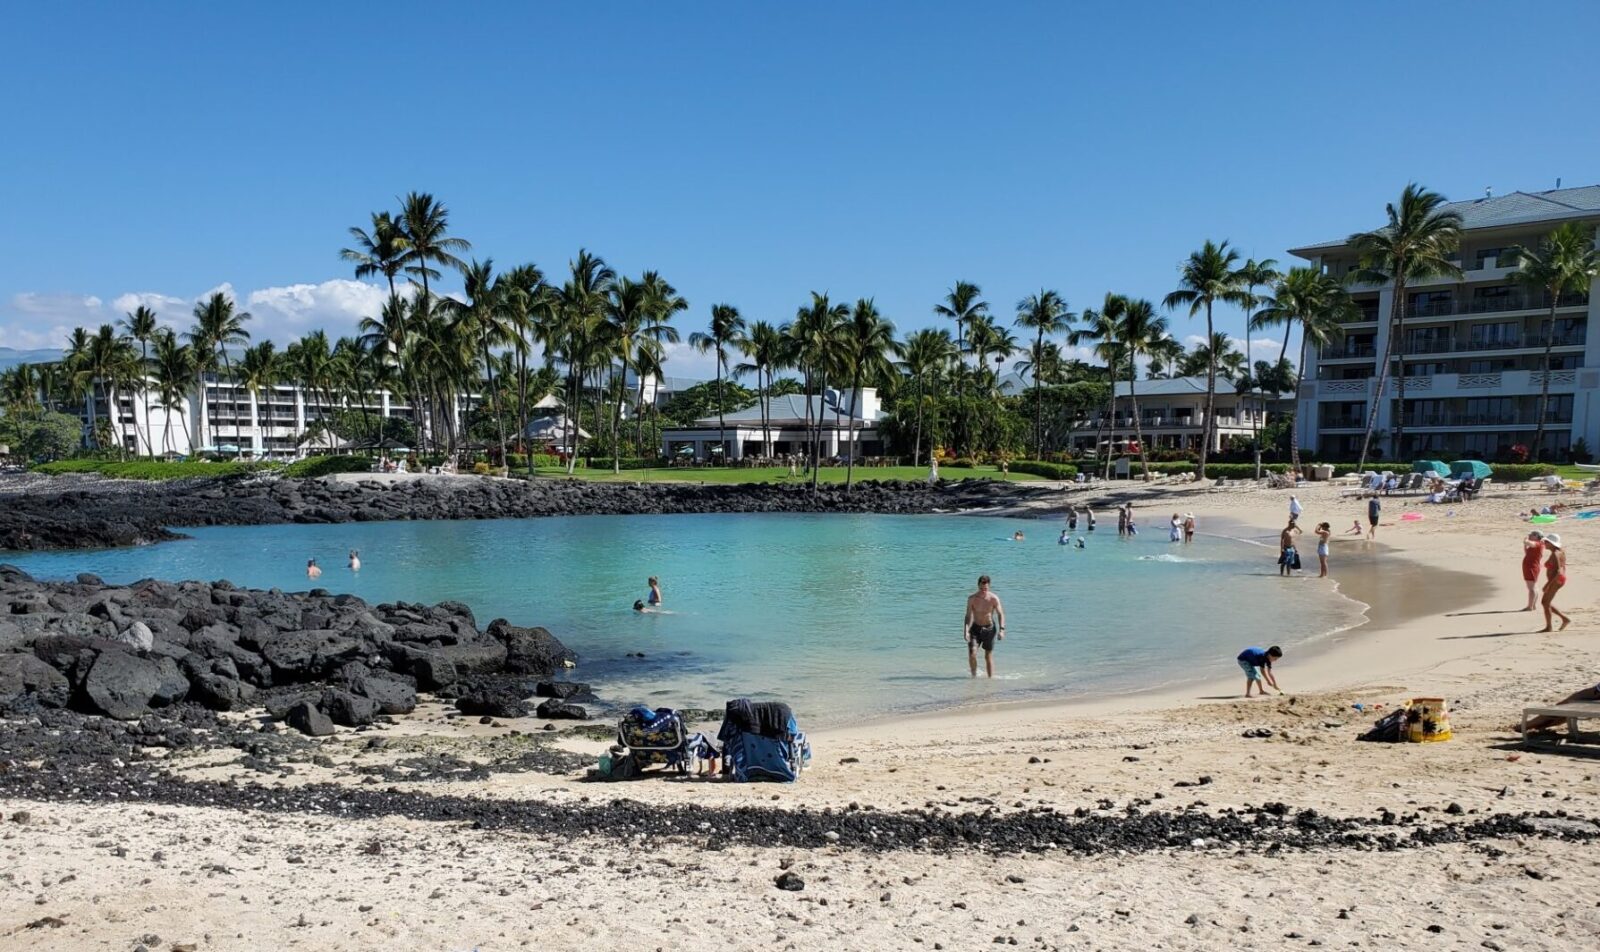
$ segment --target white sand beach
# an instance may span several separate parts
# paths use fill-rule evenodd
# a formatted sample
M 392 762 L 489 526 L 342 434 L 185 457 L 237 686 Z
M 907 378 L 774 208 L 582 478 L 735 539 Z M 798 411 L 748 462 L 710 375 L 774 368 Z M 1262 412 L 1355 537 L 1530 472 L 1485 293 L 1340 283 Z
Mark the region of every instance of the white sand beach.
M 189 807 L 0 802 L 0 949 L 568 949 L 971 949 L 999 944 L 1041 949 L 1480 948 L 1514 950 L 1591 948 L 1600 930 L 1600 865 L 1594 842 L 1541 835 L 1391 850 L 1324 849 L 1263 853 L 1224 842 L 1090 856 L 1053 852 L 1006 854 L 702 845 L 714 830 L 645 851 L 618 834 L 561 838 L 404 819 L 354 820 Z M 1372 606 L 1371 621 L 1278 665 L 1287 696 L 1244 701 L 1232 660 L 1195 682 L 1086 702 L 1000 705 L 855 726 L 814 735 L 815 762 L 798 785 L 737 785 L 665 779 L 602 785 L 535 774 L 416 786 L 429 792 L 557 803 L 622 798 L 651 802 L 822 809 L 1018 811 L 1042 806 L 1111 817 L 1129 809 L 1221 811 L 1276 801 L 1341 817 L 1417 813 L 1437 823 L 1507 812 L 1564 811 L 1574 818 L 1600 818 L 1600 761 L 1569 752 L 1520 751 L 1507 727 L 1526 703 L 1550 703 L 1600 678 L 1600 617 L 1596 613 L 1600 520 L 1559 519 L 1571 580 L 1559 599 L 1575 622 L 1551 635 L 1522 606 L 1520 513 L 1559 497 L 1505 486 L 1472 503 L 1433 507 L 1413 498 L 1388 498 L 1376 544 L 1340 535 L 1365 507 L 1320 484 L 1299 491 L 1306 529 L 1325 519 L 1334 525 L 1330 581 L 1298 576 L 1281 585 L 1330 585 Z M 1202 537 L 1221 531 L 1273 540 L 1287 513 L 1287 491 L 1137 485 L 1111 494 L 1132 496 L 1147 520 L 1176 508 L 1196 513 Z M 1450 700 L 1455 739 L 1430 745 L 1358 743 L 1376 707 L 1426 695 Z M 429 705 L 386 734 L 479 737 L 511 729 L 447 723 Z M 365 738 L 343 731 L 323 743 L 329 760 L 277 783 L 342 780 L 339 765 Z M 806 880 L 803 891 L 776 890 L 773 877 L 788 869 Z M 185 773 L 214 778 L 230 770 L 196 761 Z M 1062 500 L 1099 499 L 1105 491 L 1071 489 Z M 1310 620 L 1283 617 L 1284 642 Z M 604 742 L 573 738 L 571 746 L 598 755 Z M 1226 624 L 1223 619 L 1189 618 L 1173 606 L 1184 625 Z M 1270 728 L 1270 738 L 1242 738 L 1252 728 Z

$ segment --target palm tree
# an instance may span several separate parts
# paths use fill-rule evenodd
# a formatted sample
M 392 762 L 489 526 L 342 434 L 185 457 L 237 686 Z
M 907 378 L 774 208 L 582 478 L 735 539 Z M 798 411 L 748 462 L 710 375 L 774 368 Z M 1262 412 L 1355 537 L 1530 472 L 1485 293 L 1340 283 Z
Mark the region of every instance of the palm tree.
M 539 268 L 531 263 L 514 268 L 503 275 L 507 327 L 512 335 L 512 346 L 515 352 L 518 404 L 518 446 L 526 453 L 526 438 L 530 422 L 530 390 L 534 383 L 530 374 L 529 359 L 533 345 L 540 335 L 540 323 L 549 317 L 550 291 Z M 527 452 L 527 465 L 530 476 L 535 472 L 533 453 Z
M 1251 313 L 1261 301 L 1255 294 L 1257 286 L 1270 286 L 1281 276 L 1275 260 L 1270 258 L 1259 261 L 1252 258 L 1247 260 L 1237 271 L 1238 280 L 1244 289 L 1244 308 L 1246 319 L 1245 353 L 1247 360 L 1253 361 L 1250 336 L 1251 329 L 1250 320 Z M 1252 408 L 1252 443 L 1256 480 L 1261 475 L 1260 416 Z M 1253 374 L 1248 396 L 1253 396 L 1255 388 Z
M 1544 238 L 1536 251 L 1518 245 L 1510 250 L 1507 262 L 1521 267 L 1511 277 L 1514 282 L 1534 292 L 1541 292 L 1548 297 L 1549 309 L 1546 328 L 1541 391 L 1536 430 L 1531 459 L 1536 463 L 1540 460 L 1548 410 L 1552 354 L 1555 341 L 1556 312 L 1561 294 L 1585 294 L 1600 271 L 1600 259 L 1595 250 L 1592 225 L 1569 222 L 1559 226 Z
M 227 347 L 247 343 L 250 336 L 243 323 L 252 317 L 248 312 L 236 312 L 233 301 L 220 292 L 213 292 L 209 298 L 195 306 L 193 313 L 196 323 L 188 333 L 191 345 L 200 359 L 197 363 L 197 396 L 201 403 L 201 423 L 202 431 L 207 413 L 204 374 L 217 368 L 219 360 L 224 370 L 224 378 L 230 380 L 230 396 L 232 414 L 237 432 L 237 398 L 231 383 L 232 372 Z M 220 446 L 217 424 L 213 420 L 213 446 Z
M 1111 425 L 1114 433 L 1116 378 L 1126 356 L 1122 338 L 1122 320 L 1129 302 L 1125 296 L 1107 292 L 1099 310 L 1087 309 L 1080 315 L 1081 327 L 1069 333 L 1069 343 L 1073 346 L 1090 346 L 1092 354 L 1106 365 L 1109 385 L 1107 410 L 1096 436 L 1096 452 L 1107 423 Z M 1112 446 L 1108 444 L 1104 472 L 1109 479 L 1111 466 Z
M 140 304 L 133 312 L 128 313 L 120 323 L 129 336 L 140 345 L 139 372 L 134 379 L 141 395 L 145 425 L 143 431 L 145 446 L 152 457 L 156 455 L 150 438 L 149 421 L 149 397 L 147 381 L 149 358 L 149 344 L 158 329 L 157 316 L 153 310 Z
M 716 387 L 719 423 L 719 445 L 724 447 L 724 463 L 731 459 L 732 454 L 727 453 L 725 429 L 725 419 L 722 382 L 727 363 L 730 348 L 738 347 L 744 336 L 746 323 L 735 306 L 724 304 L 712 305 L 708 332 L 692 332 L 689 337 L 689 344 L 702 353 L 713 353 L 716 361 Z
M 514 338 L 514 330 L 504 304 L 505 296 L 509 286 L 494 279 L 491 258 L 480 262 L 475 260 L 461 268 L 466 302 L 446 298 L 440 305 L 443 315 L 451 322 L 456 336 L 472 342 L 484 368 L 491 409 L 495 417 L 501 465 L 505 465 L 507 448 L 503 414 L 495 382 L 491 349 L 509 344 Z
M 1267 306 L 1250 320 L 1256 329 L 1278 325 L 1283 325 L 1285 348 L 1296 324 L 1301 327 L 1302 337 L 1299 354 L 1301 374 L 1309 347 L 1320 348 L 1343 336 L 1345 323 L 1359 315 L 1359 310 L 1342 284 L 1336 279 L 1314 267 L 1295 267 L 1280 278 L 1271 296 L 1263 299 Z M 1291 465 L 1295 473 L 1299 471 L 1299 420 L 1291 429 Z
M 1163 341 L 1170 340 L 1167 320 L 1155 314 L 1154 304 L 1144 299 L 1131 299 L 1126 301 L 1117 327 L 1119 341 L 1126 357 L 1131 406 L 1144 480 L 1150 481 L 1150 474 L 1147 450 L 1142 433 L 1142 424 L 1136 393 L 1136 365 L 1138 357 L 1150 355 L 1164 348 Z
M 647 352 L 655 369 L 652 374 L 646 374 L 641 366 L 638 370 L 638 396 L 640 407 L 638 432 L 640 455 L 644 455 L 644 429 L 645 379 L 653 376 L 659 384 L 662 376 L 661 365 L 665 359 L 665 349 L 668 344 L 677 344 L 680 339 L 679 332 L 670 324 L 675 315 L 688 309 L 690 303 L 656 271 L 646 271 L 641 277 L 641 284 L 645 287 L 647 312 L 649 320 L 646 329 L 648 344 L 640 349 L 642 353 Z M 653 409 L 659 422 L 659 409 Z
M 1199 251 L 1193 252 L 1180 267 L 1180 287 L 1164 297 L 1164 306 L 1171 310 L 1187 304 L 1191 318 L 1203 309 L 1206 317 L 1206 340 L 1212 340 L 1214 335 L 1213 308 L 1219 302 L 1241 305 L 1245 303 L 1245 294 L 1240 288 L 1240 278 L 1235 266 L 1239 255 L 1225 239 L 1219 244 L 1207 240 Z M 1197 475 L 1203 480 L 1206 476 L 1207 461 L 1215 429 L 1214 410 L 1217 365 L 1215 349 L 1207 364 L 1207 392 Z
M 1187 356 L 1183 343 L 1170 335 L 1156 343 L 1149 352 L 1148 379 L 1156 379 L 1164 376 L 1169 379 L 1179 371 Z
M 426 440 L 428 435 L 423 412 L 424 400 L 415 375 L 412 361 L 405 359 L 414 334 L 412 315 L 416 306 L 395 292 L 391 293 L 383 305 L 378 318 L 363 317 L 359 323 L 362 347 L 377 361 L 392 370 L 392 378 L 407 395 L 419 440 Z
M 335 380 L 335 369 L 329 341 L 325 332 L 320 329 L 308 333 L 290 345 L 285 351 L 285 370 L 294 377 L 303 392 L 306 405 L 305 417 L 308 432 L 312 432 L 311 419 L 314 411 L 322 429 L 331 432 L 329 418 L 336 406 L 333 391 Z
M 388 211 L 371 214 L 372 229 L 370 233 L 354 226 L 349 229 L 356 247 L 340 250 L 340 258 L 355 264 L 355 277 L 359 279 L 382 273 L 387 281 L 390 295 L 396 295 L 395 278 L 406 264 L 408 247 L 407 238 L 401 223 L 396 221 Z
M 616 277 L 615 272 L 599 257 L 581 248 L 576 258 L 569 262 L 570 277 L 555 294 L 553 301 L 554 317 L 548 332 L 547 348 L 559 355 L 567 366 L 567 385 L 568 395 L 564 409 L 564 418 L 572 452 L 567 461 L 568 476 L 574 471 L 576 463 L 577 435 L 580 431 L 579 422 L 572 416 L 578 404 L 580 387 L 587 373 L 593 366 L 598 352 L 604 349 L 602 329 L 607 294 Z
M 253 434 L 260 434 L 259 410 L 261 395 L 264 390 L 270 394 L 271 388 L 282 378 L 282 355 L 277 352 L 272 341 L 266 340 L 247 348 L 241 356 L 239 367 L 239 383 L 251 398 L 251 428 Z M 265 445 L 257 447 L 258 453 L 265 452 Z
M 107 406 L 107 422 L 116 439 L 119 456 L 125 455 L 120 425 L 120 412 L 116 391 L 117 385 L 129 379 L 134 371 L 136 358 L 129 339 L 119 335 L 111 324 L 102 324 L 95 335 L 89 339 L 88 346 L 77 367 L 77 373 L 90 390 L 90 400 L 97 402 L 100 389 L 104 388 Z M 92 430 L 97 446 L 101 446 L 101 427 L 97 425 Z
M 988 314 L 988 303 L 982 300 L 980 287 L 970 282 L 958 281 L 947 293 L 943 301 L 932 309 L 935 315 L 955 320 L 957 328 L 957 349 L 958 361 L 967 351 L 966 329 L 975 319 Z M 968 443 L 965 413 L 965 387 L 959 373 L 957 379 L 957 396 L 958 414 L 955 443 L 958 456 Z
M 772 444 L 770 428 L 770 403 L 769 388 L 775 369 L 783 364 L 786 358 L 787 343 L 780 329 L 768 321 L 759 320 L 750 325 L 748 333 L 740 343 L 740 348 L 749 361 L 738 365 L 733 369 L 736 377 L 755 372 L 761 409 L 764 457 L 772 458 Z
M 153 339 L 154 347 L 152 373 L 157 394 L 157 401 L 165 416 L 163 445 L 167 453 L 173 452 L 170 422 L 174 414 L 178 415 L 184 429 L 186 445 L 193 447 L 194 439 L 189 426 L 185 399 L 190 381 L 197 372 L 195 354 L 192 349 L 179 343 L 176 334 L 169 329 L 160 329 Z M 196 393 L 196 399 L 203 399 L 202 393 Z
M 429 278 L 441 275 L 431 264 L 460 269 L 465 266 L 455 252 L 470 250 L 471 244 L 463 238 L 448 236 L 448 208 L 429 194 L 412 192 L 401 200 L 402 207 L 397 225 L 400 233 L 401 251 L 406 273 L 420 276 L 424 295 L 429 293 Z
M 1399 362 L 1398 413 L 1395 419 L 1394 448 L 1396 458 L 1404 454 L 1405 381 L 1404 350 L 1405 291 L 1408 283 L 1439 277 L 1460 277 L 1462 269 L 1448 258 L 1458 247 L 1462 228 L 1461 214 L 1443 207 L 1444 197 L 1412 183 L 1405 187 L 1398 204 L 1385 205 L 1389 223 L 1378 230 L 1352 235 L 1349 240 L 1357 254 L 1360 267 L 1350 275 L 1351 280 L 1379 284 L 1392 281 L 1393 293 L 1390 324 L 1376 387 L 1365 430 L 1358 468 L 1364 468 L 1390 368 L 1391 353 L 1396 353 Z
M 783 328 L 788 338 L 791 358 L 802 374 L 806 407 L 812 492 L 817 489 L 822 437 L 822 400 L 816 400 L 817 413 L 813 413 L 813 395 L 820 396 L 826 392 L 829 375 L 838 368 L 842 328 L 849 315 L 848 305 L 831 303 L 828 295 L 812 291 L 810 304 L 798 309 L 795 320 Z
M 80 370 L 88 359 L 91 338 L 87 330 L 80 326 L 73 329 L 69 336 L 67 345 L 64 351 L 62 363 L 64 374 L 63 384 L 69 400 L 75 400 L 87 393 Z M 85 415 L 91 434 L 96 432 L 95 422 L 97 414 L 94 400 L 86 398 L 84 402 Z
M 857 455 L 856 426 L 861 390 L 867 380 L 880 380 L 894 372 L 891 357 L 898 350 L 894 335 L 894 325 L 882 317 L 876 308 L 873 299 L 859 299 L 852 310 L 849 321 L 843 329 L 843 349 L 844 361 L 852 376 L 852 403 L 849 425 L 850 454 L 847 460 L 847 492 L 852 488 L 854 463 Z
M 1042 458 L 1042 400 L 1040 396 L 1039 360 L 1042 356 L 1046 337 L 1067 333 L 1075 316 L 1068 308 L 1065 300 L 1054 290 L 1042 290 L 1018 302 L 1015 325 L 1036 331 L 1036 339 L 1032 364 L 1035 402 L 1034 451 L 1037 458 Z
M 648 291 L 642 280 L 638 283 L 623 276 L 611 286 L 605 305 L 605 312 L 616 355 L 621 366 L 621 373 L 614 378 L 621 382 L 617 386 L 625 386 L 629 370 L 637 374 L 637 359 L 640 348 L 649 346 L 654 342 L 647 335 L 650 302 Z M 623 402 L 620 392 L 611 405 L 611 438 L 614 473 L 620 473 L 621 444 L 620 421 Z

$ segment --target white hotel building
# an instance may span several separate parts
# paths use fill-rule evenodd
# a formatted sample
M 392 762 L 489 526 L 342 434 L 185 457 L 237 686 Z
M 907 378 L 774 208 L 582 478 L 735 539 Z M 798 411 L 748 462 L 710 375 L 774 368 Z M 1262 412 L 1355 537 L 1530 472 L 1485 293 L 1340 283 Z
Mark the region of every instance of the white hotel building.
M 1405 289 L 1405 407 L 1399 407 L 1394 367 L 1378 410 L 1375 432 L 1393 433 L 1398 413 L 1405 412 L 1403 461 L 1444 453 L 1491 460 L 1513 444 L 1531 445 L 1537 423 L 1539 397 L 1546 374 L 1551 386 L 1543 458 L 1561 461 L 1569 447 L 1582 438 L 1592 452 L 1600 452 L 1600 335 L 1588 331 L 1600 318 L 1600 298 L 1595 288 L 1559 299 L 1554 327 L 1548 329 L 1549 299 L 1514 285 L 1503 256 L 1513 246 L 1535 247 L 1555 226 L 1572 220 L 1600 228 L 1600 185 L 1532 193 L 1520 192 L 1449 204 L 1462 217 L 1464 226 L 1457 261 L 1462 277 L 1425 280 Z M 1331 459 L 1358 455 L 1376 384 L 1378 361 L 1388 342 L 1393 289 L 1357 283 L 1350 288 L 1363 313 L 1346 325 L 1344 339 L 1308 355 L 1298 396 L 1297 419 L 1300 443 Z M 1348 240 L 1291 249 L 1291 253 L 1342 279 L 1359 266 Z M 1549 368 L 1543 365 L 1547 331 L 1556 339 Z M 1375 438 L 1373 442 L 1389 458 L 1392 442 Z

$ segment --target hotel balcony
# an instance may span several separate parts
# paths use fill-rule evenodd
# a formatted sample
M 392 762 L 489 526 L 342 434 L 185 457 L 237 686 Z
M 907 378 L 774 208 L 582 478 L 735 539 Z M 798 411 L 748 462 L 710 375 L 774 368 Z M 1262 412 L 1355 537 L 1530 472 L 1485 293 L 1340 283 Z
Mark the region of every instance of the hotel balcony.
M 1549 295 L 1533 295 L 1514 292 L 1509 294 L 1480 298 L 1467 298 L 1428 302 L 1409 305 L 1406 309 L 1406 317 L 1411 318 L 1427 318 L 1523 311 L 1548 311 L 1550 307 Z M 1557 305 L 1558 309 L 1586 308 L 1589 302 L 1587 295 L 1564 295 Z
M 1506 428 L 1529 429 L 1538 427 L 1537 412 L 1502 414 L 1477 414 L 1445 412 L 1441 413 L 1411 413 L 1400 415 L 1406 427 L 1416 429 L 1488 428 Z M 1570 426 L 1572 422 L 1570 413 L 1554 414 L 1547 414 L 1546 426 Z
M 1437 374 L 1406 376 L 1407 398 L 1420 394 L 1430 397 L 1504 395 L 1537 395 L 1542 391 L 1544 380 L 1548 374 L 1551 393 L 1571 393 L 1576 391 L 1578 370 L 1541 371 L 1537 370 L 1517 370 L 1488 373 Z M 1315 384 L 1315 398 L 1324 401 L 1346 401 L 1365 400 L 1371 397 L 1376 377 L 1360 379 L 1306 381 Z M 1397 378 L 1391 378 L 1384 390 L 1389 399 L 1398 395 Z
M 1586 346 L 1586 329 L 1557 335 L 1534 334 L 1478 340 L 1449 337 L 1430 337 L 1413 339 L 1406 342 L 1405 354 L 1407 358 L 1420 355 L 1457 353 L 1481 353 L 1494 351 L 1543 350 L 1548 344 L 1557 348 L 1580 348 Z

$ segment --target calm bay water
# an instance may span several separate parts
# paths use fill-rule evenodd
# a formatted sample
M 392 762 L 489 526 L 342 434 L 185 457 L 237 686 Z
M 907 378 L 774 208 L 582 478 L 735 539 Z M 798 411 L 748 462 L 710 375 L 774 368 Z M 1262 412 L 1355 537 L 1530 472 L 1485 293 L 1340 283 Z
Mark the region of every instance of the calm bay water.
M 998 700 L 1095 695 L 1231 672 L 1240 647 L 1271 642 L 1294 644 L 1359 621 L 1361 607 L 1316 584 L 1277 579 L 1272 549 L 1210 536 L 1183 547 L 1152 531 L 1125 542 L 1102 526 L 1081 550 L 1056 544 L 1060 527 L 1051 522 L 971 517 L 719 514 L 185 529 L 194 539 L 134 549 L 0 554 L 40 578 L 65 578 L 87 570 L 119 584 L 143 578 L 227 580 L 248 587 L 306 590 L 305 559 L 316 556 L 325 571 L 319 585 L 374 601 L 462 601 L 473 608 L 481 626 L 496 617 L 548 627 L 583 656 L 574 678 L 592 681 L 608 702 L 715 708 L 738 695 L 784 699 L 814 726 L 885 714 Z M 1007 608 L 1008 632 L 997 651 L 997 680 L 968 679 L 960 625 L 966 596 L 986 572 Z M 631 609 L 652 574 L 662 578 L 666 613 L 640 616 Z M 361 572 L 344 568 L 351 547 L 361 551 Z M 1027 541 L 1009 541 L 1020 528 Z

